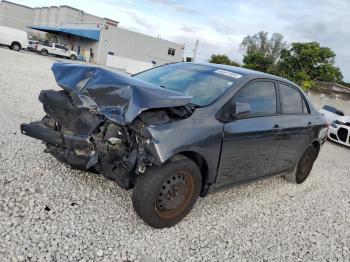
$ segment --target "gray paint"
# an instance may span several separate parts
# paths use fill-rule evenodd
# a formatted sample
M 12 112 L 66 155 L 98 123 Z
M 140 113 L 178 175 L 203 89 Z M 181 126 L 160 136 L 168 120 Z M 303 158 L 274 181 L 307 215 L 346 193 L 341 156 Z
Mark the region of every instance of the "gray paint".
M 242 75 L 237 82 L 212 104 L 208 106 L 196 109 L 193 114 L 182 120 L 156 123 L 139 123 L 135 121 L 125 125 L 137 129 L 143 138 L 147 139 L 146 148 L 153 158 L 150 163 L 159 165 L 177 154 L 200 156 L 204 161 L 207 172 L 204 178 L 203 186 L 210 186 L 209 190 L 260 178 L 271 175 L 281 174 L 292 170 L 305 151 L 308 146 L 315 142 L 320 146 L 325 140 L 326 121 L 313 107 L 309 101 L 310 110 L 309 114 L 295 115 L 284 114 L 279 104 L 280 103 L 279 82 L 286 83 L 302 93 L 299 87 L 287 80 L 270 75 L 235 67 L 224 67 L 225 69 Z M 140 113 L 139 105 L 145 109 L 156 108 L 163 104 L 161 100 L 167 101 L 173 96 L 162 89 L 152 89 L 155 95 L 149 96 L 146 92 L 145 82 L 138 81 L 130 77 L 98 69 L 91 84 L 94 88 L 94 93 L 86 95 L 92 99 L 100 99 L 105 105 L 110 104 L 113 108 L 116 100 L 120 106 L 123 101 L 135 108 L 135 112 Z M 218 118 L 222 111 L 228 110 L 233 113 L 232 103 L 228 103 L 239 90 L 253 81 L 262 79 L 275 82 L 277 90 L 277 110 L 276 115 L 256 117 L 238 118 Z M 55 71 L 55 76 L 60 86 L 66 88 L 72 86 L 86 88 L 81 84 L 85 81 L 86 73 L 90 68 L 79 66 L 83 71 L 74 70 L 78 74 L 61 81 Z M 115 87 L 110 88 L 109 81 L 126 90 L 131 86 L 140 85 L 143 91 L 141 96 L 126 93 L 127 99 L 110 98 L 112 93 L 117 95 Z M 24 134 L 43 140 L 48 139 L 45 131 L 36 132 L 37 124 L 32 123 L 28 125 L 22 124 L 21 129 Z M 61 65 L 56 65 L 61 70 L 73 66 Z M 72 95 L 72 101 L 77 106 L 81 104 Z M 96 118 L 96 114 L 90 114 L 89 117 L 84 117 L 85 121 L 91 118 Z M 121 123 L 108 117 L 107 112 L 100 113 L 114 122 Z M 211 64 L 214 70 L 223 66 Z M 61 75 L 66 77 L 67 73 L 63 70 Z M 72 164 L 67 157 L 65 162 Z M 179 96 L 173 102 L 179 102 Z M 57 93 L 57 91 L 44 91 L 48 92 Z M 153 101 L 154 96 L 158 99 Z M 154 107 L 150 106 L 154 102 Z M 89 132 L 93 131 L 92 127 Z

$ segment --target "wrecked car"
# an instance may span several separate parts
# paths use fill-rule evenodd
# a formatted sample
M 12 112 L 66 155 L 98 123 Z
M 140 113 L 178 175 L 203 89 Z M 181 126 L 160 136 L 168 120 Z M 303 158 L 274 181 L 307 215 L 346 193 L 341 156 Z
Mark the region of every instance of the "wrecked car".
M 308 98 L 298 86 L 283 78 L 241 68 L 212 64 L 178 63 L 165 65 L 130 76 L 93 66 L 62 63 L 55 63 L 52 68 L 57 83 L 63 90 L 42 90 L 39 97 L 46 115 L 39 121 L 21 125 L 21 133 L 43 141 L 46 147 L 44 151 L 73 168 L 98 173 L 116 182 L 124 189 L 133 188 L 132 202 L 136 213 L 149 225 L 156 228 L 170 227 L 182 220 L 190 211 L 198 197 L 228 186 L 276 175 L 282 175 L 288 180 L 299 184 L 306 180 L 322 145 L 326 138 L 327 124 L 322 115 L 317 112 Z
M 350 147 L 350 116 L 345 116 L 343 111 L 331 106 L 325 105 L 319 112 L 323 115 L 324 115 L 326 119 L 329 124 L 328 137 L 328 139 L 334 142 Z

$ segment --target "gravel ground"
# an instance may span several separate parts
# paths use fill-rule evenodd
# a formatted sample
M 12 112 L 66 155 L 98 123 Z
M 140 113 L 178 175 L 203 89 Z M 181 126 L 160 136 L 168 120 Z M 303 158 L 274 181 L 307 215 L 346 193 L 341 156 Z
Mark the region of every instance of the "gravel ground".
M 298 261 L 349 261 L 350 255 L 350 149 L 327 142 L 323 147 L 309 179 L 302 185 L 291 184 L 279 177 L 272 178 L 218 192 L 199 200 L 190 214 L 178 225 L 170 229 L 156 230 L 145 225 L 137 216 L 133 210 L 130 197 L 132 192 L 120 189 L 115 183 L 96 175 L 70 170 L 43 151 L 44 146 L 38 141 L 20 134 L 19 123 L 37 120 L 43 116 L 43 111 L 37 97 L 41 89 L 57 88 L 50 68 L 54 59 L 23 52 L 17 53 L 0 47 L 0 236 L 0 261 L 159 261 Z

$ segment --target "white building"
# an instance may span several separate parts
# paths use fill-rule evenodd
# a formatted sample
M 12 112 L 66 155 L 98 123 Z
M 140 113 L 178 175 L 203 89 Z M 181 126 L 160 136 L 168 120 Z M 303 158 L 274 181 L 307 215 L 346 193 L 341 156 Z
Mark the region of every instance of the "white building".
M 33 8 L 6 1 L 0 1 L 0 25 L 27 31 L 31 35 L 37 35 L 49 32 L 50 40 L 66 45 L 69 49 L 77 52 L 79 58 L 90 62 L 119 68 L 131 73 L 149 68 L 155 65 L 182 61 L 184 45 L 132 31 L 119 27 L 119 22 L 111 19 L 98 17 L 84 12 L 84 11 L 64 5 L 60 6 L 40 7 Z

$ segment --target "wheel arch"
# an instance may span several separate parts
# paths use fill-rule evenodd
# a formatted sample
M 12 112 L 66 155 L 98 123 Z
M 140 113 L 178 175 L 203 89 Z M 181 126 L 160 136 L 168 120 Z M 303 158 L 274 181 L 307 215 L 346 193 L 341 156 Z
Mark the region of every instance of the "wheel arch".
M 184 158 L 186 158 L 190 159 L 195 162 L 198 167 L 200 171 L 202 176 L 202 181 L 200 197 L 201 196 L 203 197 L 207 195 L 207 190 L 209 175 L 209 167 L 208 162 L 203 155 L 197 152 L 193 151 L 183 151 L 174 155 L 167 160 L 168 161 L 175 161 L 180 160 Z
M 14 44 L 18 44 L 21 50 L 22 46 L 21 43 L 17 41 L 13 41 L 10 46 L 12 47 Z

